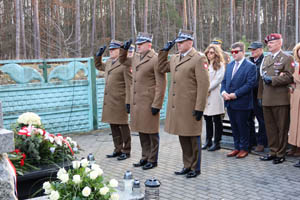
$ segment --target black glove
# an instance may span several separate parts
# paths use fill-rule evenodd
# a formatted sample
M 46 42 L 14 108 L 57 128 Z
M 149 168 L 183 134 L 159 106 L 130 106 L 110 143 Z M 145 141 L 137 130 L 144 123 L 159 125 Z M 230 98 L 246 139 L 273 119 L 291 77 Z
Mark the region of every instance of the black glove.
M 177 39 L 172 40 L 174 41 L 168 41 L 165 45 L 163 49 L 160 50 L 164 51 L 169 51 L 175 44 L 175 40 Z
M 195 115 L 196 120 L 199 121 L 200 121 L 203 115 L 203 112 L 202 111 L 194 110 L 193 115 L 194 117 Z
M 152 114 L 153 115 L 157 115 L 155 114 L 159 113 L 160 109 L 154 108 L 153 107 L 151 108 Z
M 267 83 L 267 85 L 272 83 L 272 77 L 265 74 L 264 74 L 262 78 L 265 83 L 266 85 Z
M 130 104 L 126 104 L 126 111 L 129 115 L 130 111 Z
M 96 52 L 96 56 L 102 56 L 106 48 L 105 44 L 104 46 L 100 47 L 97 53 Z
M 130 41 L 125 41 L 123 45 L 120 47 L 123 48 L 124 50 L 128 50 L 130 47 L 132 43 L 132 39 L 128 40 Z

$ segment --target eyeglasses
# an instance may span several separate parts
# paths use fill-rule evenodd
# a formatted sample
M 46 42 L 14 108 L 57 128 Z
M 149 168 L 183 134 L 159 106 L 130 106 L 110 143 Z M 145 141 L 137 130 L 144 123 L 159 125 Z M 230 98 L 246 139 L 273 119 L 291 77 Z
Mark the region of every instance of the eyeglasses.
M 216 53 L 213 51 L 210 51 L 207 53 L 212 55 Z
M 233 50 L 232 49 L 231 54 L 237 54 L 243 50 Z

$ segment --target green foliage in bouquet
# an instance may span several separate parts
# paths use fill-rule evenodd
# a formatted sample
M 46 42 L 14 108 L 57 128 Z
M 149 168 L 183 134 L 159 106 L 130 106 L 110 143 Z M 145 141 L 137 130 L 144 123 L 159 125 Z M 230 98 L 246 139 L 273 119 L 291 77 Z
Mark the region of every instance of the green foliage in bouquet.
M 46 165 L 65 162 L 66 161 L 71 161 L 75 159 L 74 153 L 78 153 L 78 147 L 76 142 L 69 137 L 65 138 L 60 134 L 51 134 L 44 130 L 41 122 L 39 116 L 34 113 L 24 113 L 18 118 L 17 123 L 12 125 L 12 130 L 14 131 L 15 147 L 18 151 L 22 152 L 26 157 L 23 161 L 24 165 L 20 166 L 22 170 L 15 169 L 20 176 L 30 168 L 32 169 L 40 167 Z M 16 168 L 18 160 L 12 161 Z M 12 159 L 13 155 L 10 156 Z M 33 166 L 35 167 L 28 167 Z
M 57 174 L 58 181 L 52 182 L 45 182 L 43 185 L 43 189 L 45 190 L 45 194 L 49 195 L 50 200 L 57 200 L 61 199 L 68 200 L 107 200 L 109 199 L 114 200 L 118 200 L 119 196 L 114 188 L 118 187 L 118 181 L 112 178 L 109 182 L 104 180 L 103 175 L 103 171 L 98 164 L 94 164 L 90 165 L 86 159 L 84 159 L 80 161 L 73 161 L 73 169 L 69 169 L 68 172 L 63 168 L 60 169 Z

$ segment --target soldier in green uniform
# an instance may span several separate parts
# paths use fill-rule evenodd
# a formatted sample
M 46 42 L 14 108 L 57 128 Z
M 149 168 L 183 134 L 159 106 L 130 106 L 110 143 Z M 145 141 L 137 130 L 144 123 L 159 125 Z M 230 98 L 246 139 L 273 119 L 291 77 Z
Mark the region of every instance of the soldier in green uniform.
M 265 57 L 260 72 L 262 78 L 259 83 L 258 99 L 262 99 L 263 112 L 264 116 L 267 135 L 269 145 L 270 149 L 270 153 L 264 156 L 260 157 L 260 160 L 267 161 L 273 160 L 273 164 L 278 164 L 284 162 L 288 138 L 288 134 L 290 118 L 290 105 L 289 84 L 293 83 L 293 76 L 294 68 L 292 67 L 293 63 L 293 57 L 284 53 L 281 49 L 282 43 L 282 38 L 280 34 L 274 33 L 267 36 L 265 40 L 271 54 Z

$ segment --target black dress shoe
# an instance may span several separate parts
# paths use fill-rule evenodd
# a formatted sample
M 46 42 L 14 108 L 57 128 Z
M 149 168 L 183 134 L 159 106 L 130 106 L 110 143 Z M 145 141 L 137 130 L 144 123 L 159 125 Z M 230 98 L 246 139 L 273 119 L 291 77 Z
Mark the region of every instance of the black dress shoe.
M 134 163 L 133 166 L 135 167 L 139 167 L 143 166 L 148 162 L 145 160 L 141 159 L 138 163 Z
M 114 152 L 111 154 L 105 156 L 108 158 L 112 158 L 120 156 L 122 153 L 120 152 Z
M 130 154 L 123 153 L 116 159 L 119 160 L 124 160 L 130 157 Z
M 300 159 L 299 162 L 296 164 L 294 164 L 294 167 L 299 167 L 300 169 Z
M 208 151 L 215 151 L 220 149 L 221 148 L 219 144 L 212 144 L 214 145 L 209 148 L 208 147 Z
M 189 168 L 182 168 L 182 170 L 180 171 L 175 171 L 174 173 L 177 175 L 184 175 L 191 171 L 191 169 Z
M 277 157 L 273 160 L 273 164 L 279 164 L 284 162 L 285 161 L 285 157 Z
M 200 171 L 191 170 L 191 171 L 187 173 L 186 178 L 194 178 L 198 176 L 199 174 L 200 176 Z
M 268 161 L 273 160 L 277 157 L 276 156 L 272 156 L 269 154 L 266 155 L 261 157 L 260 156 L 260 160 L 264 161 Z
M 210 141 L 211 142 L 207 141 L 206 142 L 202 147 L 203 151 L 204 150 L 212 146 L 212 142 Z
M 142 167 L 144 171 L 145 170 L 148 170 L 153 168 L 157 166 L 157 162 L 152 162 L 154 163 L 151 162 L 149 162 Z

